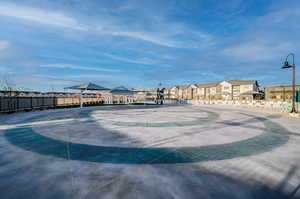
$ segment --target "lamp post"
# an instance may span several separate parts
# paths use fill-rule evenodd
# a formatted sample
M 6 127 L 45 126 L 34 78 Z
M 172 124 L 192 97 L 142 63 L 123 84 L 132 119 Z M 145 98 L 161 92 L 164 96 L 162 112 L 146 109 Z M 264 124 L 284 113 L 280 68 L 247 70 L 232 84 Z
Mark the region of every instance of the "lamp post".
M 292 68 L 292 87 L 293 85 L 292 92 L 292 108 L 291 113 L 297 113 L 295 106 L 295 75 L 296 71 L 295 73 L 296 68 L 294 60 L 295 60 L 294 56 L 295 57 L 294 53 L 289 53 L 291 54 L 288 54 L 285 61 L 283 67 L 282 65 L 282 69 Z M 292 65 L 290 64 L 289 64 L 288 60 L 289 56 L 292 56 L 293 57 L 293 61 Z

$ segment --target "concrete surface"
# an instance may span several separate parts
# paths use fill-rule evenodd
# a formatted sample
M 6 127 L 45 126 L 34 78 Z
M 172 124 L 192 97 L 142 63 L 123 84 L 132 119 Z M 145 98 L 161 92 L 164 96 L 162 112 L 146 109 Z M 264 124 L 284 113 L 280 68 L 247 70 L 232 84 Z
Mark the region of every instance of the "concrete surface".
M 177 105 L 149 106 L 129 106 L 93 107 L 81 109 L 73 109 L 53 110 L 5 115 L 0 116 L 0 198 L 126 198 L 130 199 L 137 198 L 215 198 L 220 199 L 251 198 L 255 199 L 270 198 L 300 198 L 300 173 L 299 169 L 300 157 L 300 120 L 296 118 L 289 118 L 276 114 L 254 112 L 250 110 L 208 106 Z

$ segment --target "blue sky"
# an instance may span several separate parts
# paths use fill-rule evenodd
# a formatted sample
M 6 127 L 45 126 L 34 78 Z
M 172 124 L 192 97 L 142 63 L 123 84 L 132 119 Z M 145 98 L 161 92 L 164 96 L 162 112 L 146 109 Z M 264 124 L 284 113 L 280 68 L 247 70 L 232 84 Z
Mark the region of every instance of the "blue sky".
M 43 90 L 61 90 L 65 87 L 82 82 L 93 82 L 109 87 L 124 85 L 128 87 L 142 88 L 146 87 L 151 88 L 156 87 L 160 81 L 165 87 L 184 84 L 217 82 L 222 80 L 239 79 L 257 79 L 262 86 L 290 84 L 291 71 L 279 69 L 288 53 L 292 52 L 296 53 L 296 65 L 300 52 L 298 47 L 300 42 L 300 2 L 296 0 L 275 1 L 271 0 L 190 0 L 186 1 L 178 0 L 76 0 L 0 0 L 0 78 L 8 79 L 20 89 Z

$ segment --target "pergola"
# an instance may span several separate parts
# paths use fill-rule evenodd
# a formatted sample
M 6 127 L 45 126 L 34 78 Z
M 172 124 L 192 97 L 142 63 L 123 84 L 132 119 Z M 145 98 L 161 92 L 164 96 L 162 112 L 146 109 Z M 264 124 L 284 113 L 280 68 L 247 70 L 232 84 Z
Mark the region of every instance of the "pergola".
M 82 95 L 84 91 L 91 90 L 104 91 L 111 90 L 109 89 L 92 83 L 85 83 L 81 84 L 65 88 L 68 89 L 79 90 L 81 91 L 80 98 L 80 107 L 81 109 L 83 105 L 83 101 L 82 99 L 83 95 Z

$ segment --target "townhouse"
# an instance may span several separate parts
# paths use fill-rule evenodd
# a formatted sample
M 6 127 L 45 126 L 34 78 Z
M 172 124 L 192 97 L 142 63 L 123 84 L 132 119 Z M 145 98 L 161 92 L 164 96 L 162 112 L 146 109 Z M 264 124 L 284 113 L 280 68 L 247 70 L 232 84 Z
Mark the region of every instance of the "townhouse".
M 169 97 L 169 99 L 177 99 L 177 98 L 179 95 L 179 86 L 175 86 L 171 87 L 168 91 Z
M 171 94 L 172 92 L 172 97 L 181 100 L 252 100 L 261 96 L 261 92 L 259 90 L 259 86 L 257 80 L 246 80 L 248 81 L 240 80 L 231 80 L 229 81 L 223 81 L 215 83 L 203 84 L 194 84 L 182 86 L 175 86 L 169 89 Z

